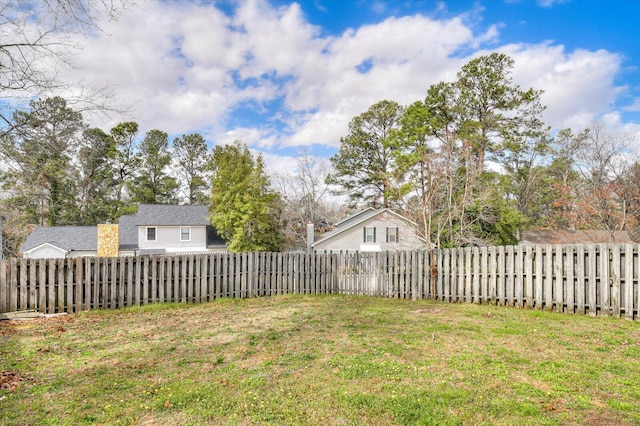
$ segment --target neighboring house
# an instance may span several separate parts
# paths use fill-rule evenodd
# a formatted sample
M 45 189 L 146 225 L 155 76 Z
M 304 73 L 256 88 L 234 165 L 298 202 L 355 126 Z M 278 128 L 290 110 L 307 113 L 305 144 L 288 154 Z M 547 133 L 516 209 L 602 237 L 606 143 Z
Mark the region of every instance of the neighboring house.
M 626 231 L 587 230 L 529 230 L 522 232 L 522 238 L 519 244 L 524 245 L 557 244 L 584 244 L 607 243 L 632 243 L 633 241 Z
M 416 234 L 416 224 L 403 216 L 388 209 L 381 209 L 367 208 L 344 219 L 335 224 L 335 229 L 316 238 L 308 249 L 315 252 L 322 253 L 339 252 L 343 251 L 354 252 L 392 251 L 421 249 L 426 247 L 426 241 Z
M 53 227 L 37 227 L 26 239 L 20 247 L 20 251 L 24 258 L 71 258 L 87 256 L 95 256 L 97 249 L 97 226 L 55 226 Z
M 120 217 L 120 228 L 132 230 L 124 234 L 120 231 L 120 249 L 123 254 L 155 254 L 212 251 L 226 251 L 226 244 L 214 231 L 210 224 L 208 207 L 187 205 L 180 206 L 174 205 L 156 205 L 144 204 L 139 206 L 138 212 L 134 215 Z
M 24 258 L 58 258 L 88 256 L 95 256 L 107 245 L 112 245 L 109 256 L 128 256 L 173 253 L 226 251 L 226 245 L 209 223 L 209 208 L 205 206 L 150 205 L 144 204 L 139 206 L 137 214 L 121 216 L 118 225 L 107 225 L 80 227 L 69 226 L 39 227 L 27 237 L 20 250 Z M 99 227 L 105 227 L 108 232 L 104 233 L 99 232 Z M 107 227 L 112 227 L 112 232 Z

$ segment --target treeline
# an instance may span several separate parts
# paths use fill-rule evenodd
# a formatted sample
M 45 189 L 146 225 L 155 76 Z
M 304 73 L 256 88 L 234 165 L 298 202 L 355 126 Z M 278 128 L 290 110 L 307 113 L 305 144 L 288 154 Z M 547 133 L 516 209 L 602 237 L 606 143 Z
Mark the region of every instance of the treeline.
M 238 142 L 233 145 L 209 149 L 203 137 L 199 133 L 186 134 L 174 139 L 170 148 L 167 132 L 155 129 L 141 136 L 136 122 L 122 122 L 106 132 L 98 128 L 88 128 L 81 114 L 69 107 L 63 98 L 57 97 L 31 102 L 28 110 L 15 111 L 13 121 L 22 124 L 0 138 L 0 211 L 3 221 L 3 247 L 5 255 L 16 255 L 20 244 L 30 231 L 29 225 L 92 225 L 108 222 L 116 223 L 121 215 L 134 213 L 140 203 L 161 204 L 192 204 L 213 205 L 211 220 L 233 251 L 254 250 L 280 251 L 284 242 L 281 231 L 282 208 L 278 193 L 273 190 L 261 157 L 252 155 L 246 146 Z
M 10 127 L 0 134 L 0 218 L 3 223 L 3 254 L 15 256 L 31 225 L 92 225 L 117 220 L 121 215 L 134 213 L 139 203 L 210 205 L 212 223 L 233 251 L 278 251 L 304 248 L 305 226 L 311 221 L 321 232 L 350 208 L 369 206 L 392 208 L 413 219 L 430 247 L 515 244 L 522 230 L 531 228 L 624 230 L 639 238 L 640 202 L 640 168 L 627 136 L 608 133 L 598 123 L 577 132 L 568 128 L 554 133 L 542 120 L 541 91 L 521 88 L 511 80 L 512 58 L 496 53 L 472 60 L 461 69 L 455 81 L 431 85 L 424 99 L 405 107 L 385 99 L 351 120 L 338 152 L 327 162 L 302 152 L 294 171 L 270 176 L 260 155 L 253 155 L 243 142 L 210 148 L 199 133 L 181 135 L 170 142 L 166 132 L 154 129 L 141 136 L 136 122 L 122 122 L 108 131 L 91 127 L 60 97 L 32 101 L 28 109 L 14 111 Z M 349 198 L 349 206 L 343 206 L 329 195 L 330 190 Z
M 553 133 L 540 117 L 545 108 L 540 101 L 541 91 L 520 88 L 511 79 L 513 60 L 506 55 L 494 53 L 473 60 L 463 66 L 454 82 L 431 85 L 424 99 L 405 107 L 388 100 L 380 101 L 350 122 L 348 135 L 342 138 L 339 152 L 331 159 L 334 169 L 329 182 L 339 185 L 352 202 L 398 209 L 414 219 L 431 246 L 452 247 L 475 245 L 504 245 L 518 243 L 521 231 L 528 228 L 626 230 L 634 237 L 638 237 L 640 214 L 640 168 L 627 136 L 607 133 L 598 122 L 578 132 L 566 129 Z

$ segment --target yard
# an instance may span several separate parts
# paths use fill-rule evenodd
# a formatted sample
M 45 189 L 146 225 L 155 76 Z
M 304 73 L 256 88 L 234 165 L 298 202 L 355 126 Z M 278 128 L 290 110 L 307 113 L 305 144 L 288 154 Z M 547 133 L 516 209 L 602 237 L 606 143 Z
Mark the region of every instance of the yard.
M 448 424 L 640 424 L 640 323 L 621 319 L 597 318 L 504 307 L 347 296 L 282 296 L 266 298 L 224 299 L 201 305 L 160 304 L 122 310 L 88 311 L 63 317 L 17 322 L 0 321 L 0 425 L 84 424 L 161 425 L 188 424 L 325 424 L 329 425 Z

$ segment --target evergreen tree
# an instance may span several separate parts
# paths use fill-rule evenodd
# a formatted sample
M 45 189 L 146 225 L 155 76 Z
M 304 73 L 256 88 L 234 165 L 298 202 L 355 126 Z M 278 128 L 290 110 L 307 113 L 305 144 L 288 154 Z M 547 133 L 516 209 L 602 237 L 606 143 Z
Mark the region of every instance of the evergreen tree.
M 184 135 L 179 138 L 176 138 L 173 143 L 173 152 L 177 165 L 177 173 L 181 177 L 186 189 L 185 194 L 189 204 L 202 204 L 206 202 L 206 196 L 204 190 L 207 186 L 206 175 L 208 159 L 207 145 L 203 137 L 197 133 Z
M 117 218 L 124 214 L 134 213 L 135 207 L 131 200 L 131 195 L 127 190 L 128 185 L 132 182 L 140 165 L 140 159 L 138 153 L 138 145 L 136 140 L 138 133 L 138 124 L 134 122 L 122 122 L 111 129 L 110 134 L 114 141 L 115 147 L 113 161 L 114 185 L 112 191 L 113 206 L 110 215 L 113 219 Z
M 340 194 L 348 195 L 352 203 L 362 203 L 376 207 L 390 207 L 398 204 L 405 192 L 402 183 L 402 176 L 398 175 L 399 170 L 394 163 L 393 151 L 402 149 L 394 143 L 393 131 L 399 128 L 399 122 L 405 109 L 394 101 L 383 100 L 371 106 L 369 110 L 356 117 L 350 122 L 348 135 L 342 138 L 339 152 L 334 156 L 330 160 L 335 170 L 328 178 L 328 182 L 342 187 Z
M 147 132 L 144 139 L 140 144 L 138 156 L 139 160 L 139 167 L 137 171 L 135 181 L 128 182 L 128 187 L 132 195 L 132 201 L 143 204 L 172 204 L 177 202 L 177 192 L 178 184 L 175 178 L 168 175 L 166 170 L 171 162 L 171 157 L 168 151 L 168 136 L 166 132 L 154 129 Z
M 77 225 L 93 225 L 115 219 L 110 216 L 110 212 L 113 210 L 111 192 L 115 182 L 113 171 L 113 160 L 115 153 L 115 146 L 113 138 L 98 128 L 92 128 L 84 131 L 79 152 L 78 159 L 80 170 L 79 192 L 80 216 Z
M 15 120 L 29 123 L 2 139 L 2 156 L 5 161 L 2 186 L 10 195 L 7 202 L 22 211 L 22 222 L 53 226 L 74 223 L 78 217 L 78 210 L 76 202 L 76 192 L 78 172 L 72 159 L 77 155 L 79 137 L 85 126 L 81 114 L 70 109 L 63 98 L 56 97 L 30 102 L 31 111 L 15 111 Z
M 271 189 L 270 180 L 266 173 L 262 156 L 254 158 L 246 145 L 237 140 L 233 145 L 215 147 L 211 156 L 212 186 L 212 199 L 211 222 L 226 242 L 229 250 L 234 252 L 251 251 L 279 251 L 281 247 L 281 232 L 279 195 Z

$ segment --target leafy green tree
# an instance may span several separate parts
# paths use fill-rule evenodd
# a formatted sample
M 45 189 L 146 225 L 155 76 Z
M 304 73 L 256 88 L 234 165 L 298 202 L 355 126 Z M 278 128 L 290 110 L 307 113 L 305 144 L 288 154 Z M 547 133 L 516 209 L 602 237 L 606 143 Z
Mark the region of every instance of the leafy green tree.
M 171 156 L 168 150 L 168 136 L 166 132 L 154 129 L 147 132 L 139 148 L 139 167 L 137 171 L 135 180 L 128 183 L 129 190 L 133 194 L 132 201 L 145 204 L 171 204 L 177 201 L 177 192 L 178 184 L 175 178 L 168 175 L 166 171 L 171 162 Z
M 206 176 L 208 160 L 208 150 L 206 142 L 202 136 L 196 132 L 192 134 L 183 135 L 179 138 L 174 139 L 173 146 L 173 152 L 177 165 L 177 173 L 184 183 L 185 189 L 185 194 L 189 204 L 201 204 L 206 203 L 206 196 L 204 191 L 207 186 Z
M 246 146 L 237 140 L 233 145 L 214 147 L 211 160 L 212 181 L 211 179 L 212 196 L 211 222 L 227 243 L 229 250 L 234 252 L 251 251 L 279 251 L 281 246 L 280 200 L 278 194 L 273 191 L 261 156 L 254 157 Z
M 402 185 L 402 177 L 394 161 L 393 151 L 401 149 L 393 138 L 393 131 L 399 128 L 400 120 L 404 111 L 403 107 L 393 101 L 383 100 L 371 106 L 369 110 L 356 117 L 350 122 L 348 135 L 342 138 L 339 152 L 330 159 L 335 171 L 328 178 L 328 183 L 341 186 L 341 194 L 348 195 L 352 203 L 364 203 L 371 206 L 380 206 L 389 207 L 397 204 L 405 193 L 406 187 Z

